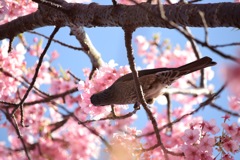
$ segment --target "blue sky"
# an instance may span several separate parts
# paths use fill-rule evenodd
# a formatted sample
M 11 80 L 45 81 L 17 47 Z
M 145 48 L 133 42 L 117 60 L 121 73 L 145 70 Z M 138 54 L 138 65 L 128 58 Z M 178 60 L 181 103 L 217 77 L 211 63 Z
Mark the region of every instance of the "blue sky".
M 109 62 L 109 60 L 114 59 L 117 64 L 121 65 L 128 65 L 128 62 L 126 54 L 126 50 L 124 44 L 124 34 L 123 30 L 119 27 L 110 27 L 112 28 L 103 27 L 99 28 L 98 27 L 94 28 L 86 28 L 86 31 L 90 38 L 93 44 L 96 48 L 101 54 L 102 58 L 105 62 Z M 85 78 L 83 76 L 82 68 L 91 68 L 91 64 L 89 58 L 82 52 L 71 50 L 67 48 L 53 42 L 48 52 L 49 54 L 54 50 L 58 51 L 60 55 L 59 59 L 53 64 L 58 68 L 60 64 L 62 68 L 71 70 L 75 75 L 81 78 Z M 187 41 L 185 37 L 184 37 L 174 30 L 170 29 L 158 28 L 139 28 L 134 32 L 133 36 L 134 38 L 138 35 L 146 36 L 147 39 L 151 39 L 153 34 L 160 33 L 162 39 L 170 39 L 173 46 L 179 44 L 183 49 Z M 232 28 L 215 28 L 213 29 L 209 29 L 209 40 L 210 44 L 221 44 L 233 42 L 238 42 L 240 35 L 240 31 L 236 29 Z M 215 85 L 216 91 L 223 83 L 222 78 L 220 75 L 222 64 L 230 63 L 229 59 L 228 61 L 205 48 L 200 47 L 200 51 L 202 52 L 203 56 L 208 56 L 213 58 L 219 64 L 213 69 L 216 71 L 216 75 L 213 81 L 212 81 Z M 69 36 L 70 30 L 66 27 L 60 29 L 55 38 L 64 42 L 71 45 L 80 47 L 80 45 L 73 36 Z M 218 120 L 218 124 L 223 121 L 220 117 L 224 115 L 224 113 L 215 110 L 208 107 L 196 114 L 197 115 L 201 115 L 207 120 L 214 118 Z M 143 110 L 138 112 L 138 116 L 142 116 L 141 120 L 137 121 L 136 125 L 139 129 L 143 127 L 146 121 L 147 117 Z M 200 39 L 204 39 L 204 30 L 201 28 L 191 28 L 192 34 Z M 227 96 L 226 90 L 216 102 L 228 109 Z M 49 36 L 54 28 L 52 27 L 45 27 L 35 30 Z M 221 50 L 230 55 L 235 55 L 236 51 L 236 47 L 228 47 Z M 144 68 L 144 65 L 142 65 L 142 59 L 137 56 L 136 50 L 136 45 L 133 43 L 136 59 L 136 65 Z M 24 36 L 25 35 L 29 44 L 32 42 L 34 35 L 25 32 Z M 34 59 L 27 55 L 27 63 L 30 67 L 34 64 L 36 59 Z M 5 142 L 7 137 L 6 132 L 1 130 L 0 135 L 0 141 L 4 140 Z M 97 3 L 102 4 L 111 4 L 111 0 L 96 0 Z M 203 3 L 212 2 L 224 2 L 215 0 L 216 1 L 203 1 Z M 47 41 L 44 39 L 44 47 Z M 238 120 L 235 117 L 233 120 L 234 121 Z

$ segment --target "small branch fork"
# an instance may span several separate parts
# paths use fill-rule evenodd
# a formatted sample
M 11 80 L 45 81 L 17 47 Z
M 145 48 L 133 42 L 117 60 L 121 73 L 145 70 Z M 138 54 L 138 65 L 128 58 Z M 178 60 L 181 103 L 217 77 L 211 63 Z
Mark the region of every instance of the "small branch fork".
M 59 28 L 60 27 L 56 27 L 52 33 L 47 43 L 45 48 L 44 49 L 44 50 L 41 55 L 40 54 L 38 65 L 37 63 L 36 69 L 34 75 L 32 79 L 32 81 L 26 92 L 23 97 L 19 104 L 17 104 L 17 107 L 13 109 L 12 113 L 11 114 L 11 115 L 15 115 L 14 114 L 19 107 L 23 106 L 23 105 L 31 90 L 33 88 L 37 78 L 41 65 L 43 61 L 43 59 L 47 51 L 50 46 L 52 40 L 55 34 L 58 32 Z
M 124 27 L 125 39 L 125 44 L 127 51 L 127 55 L 130 67 L 131 70 L 133 75 L 133 79 L 135 83 L 135 85 L 137 96 L 139 101 L 142 105 L 148 117 L 152 123 L 157 140 L 157 144 L 147 149 L 143 149 L 143 151 L 147 151 L 151 150 L 160 146 L 163 152 L 165 159 L 169 159 L 168 156 L 168 154 L 176 155 L 180 156 L 183 154 L 175 153 L 170 151 L 165 148 L 162 142 L 161 137 L 159 132 L 157 123 L 150 109 L 149 109 L 145 99 L 143 95 L 143 90 L 138 78 L 138 73 L 136 70 L 136 66 L 134 60 L 133 51 L 131 43 L 132 38 L 132 34 L 135 29 L 133 26 L 133 28 L 129 27 Z
M 13 115 L 9 114 L 8 109 L 6 113 L 4 110 L 0 109 L 1 112 L 5 115 L 7 119 L 13 127 L 15 130 L 17 134 L 19 139 L 20 139 L 21 143 L 22 143 L 23 149 L 28 160 L 31 160 L 31 157 L 30 157 L 26 142 L 24 140 L 22 136 L 19 128 L 18 123 L 16 119 L 15 115 Z

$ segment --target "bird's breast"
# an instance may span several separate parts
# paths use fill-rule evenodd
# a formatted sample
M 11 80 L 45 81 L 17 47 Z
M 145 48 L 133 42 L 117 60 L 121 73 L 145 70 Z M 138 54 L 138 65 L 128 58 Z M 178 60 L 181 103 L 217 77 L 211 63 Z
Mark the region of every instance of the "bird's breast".
M 161 90 L 166 87 L 167 87 L 167 83 L 166 85 L 163 81 L 164 80 L 160 78 L 154 74 L 150 74 L 152 75 L 145 76 L 142 78 L 140 78 L 140 82 L 143 88 L 143 92 L 144 92 L 145 99 L 153 99 L 157 97 L 161 94 Z

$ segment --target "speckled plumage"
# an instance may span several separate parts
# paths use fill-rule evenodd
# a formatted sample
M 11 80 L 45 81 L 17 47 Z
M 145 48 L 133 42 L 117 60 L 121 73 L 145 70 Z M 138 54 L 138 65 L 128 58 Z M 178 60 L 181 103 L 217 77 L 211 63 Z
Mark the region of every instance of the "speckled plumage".
M 161 68 L 144 70 L 138 71 L 140 84 L 142 85 L 144 96 L 147 102 L 152 102 L 152 100 L 160 95 L 162 89 L 171 85 L 174 81 L 182 76 L 204 68 L 215 65 L 217 63 L 212 61 L 212 59 L 208 57 L 205 57 L 185 65 L 181 66 L 177 68 Z M 92 95 L 90 99 L 92 104 L 96 106 L 102 106 L 114 104 L 132 104 L 138 102 L 137 95 L 135 89 L 135 84 L 133 79 L 132 72 L 119 78 L 108 88 L 98 93 Z

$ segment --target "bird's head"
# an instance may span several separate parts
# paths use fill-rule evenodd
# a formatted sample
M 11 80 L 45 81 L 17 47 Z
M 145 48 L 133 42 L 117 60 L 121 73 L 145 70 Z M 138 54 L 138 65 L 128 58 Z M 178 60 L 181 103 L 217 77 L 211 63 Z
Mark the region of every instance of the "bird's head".
M 113 91 L 112 87 L 109 88 L 104 90 L 97 93 L 93 94 L 90 98 L 91 103 L 95 106 L 102 106 L 111 105 L 112 103 L 113 98 L 114 100 L 114 89 Z
M 102 105 L 101 104 L 102 97 L 100 93 L 95 93 L 97 94 L 93 94 L 90 98 L 91 103 L 95 106 L 104 106 Z

